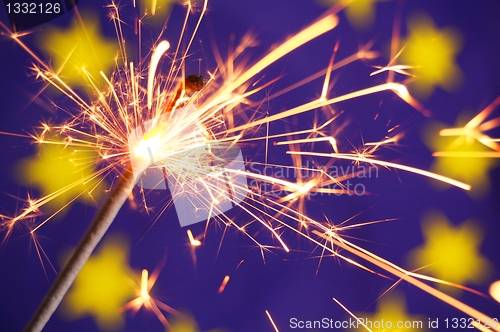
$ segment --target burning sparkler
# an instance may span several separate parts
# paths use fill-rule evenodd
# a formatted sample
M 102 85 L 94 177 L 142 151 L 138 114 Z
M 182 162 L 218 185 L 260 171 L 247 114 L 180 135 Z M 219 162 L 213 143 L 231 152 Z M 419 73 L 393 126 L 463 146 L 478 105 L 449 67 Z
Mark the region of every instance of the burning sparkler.
M 317 221 L 306 215 L 303 206 L 305 198 L 315 193 L 334 194 L 353 194 L 347 184 L 356 173 L 333 176 L 317 166 L 308 168 L 302 165 L 302 156 L 309 156 L 348 160 L 358 164 L 374 165 L 411 172 L 469 190 L 470 185 L 414 167 L 376 159 L 374 154 L 382 147 L 398 141 L 399 136 L 394 135 L 380 142 L 368 143 L 357 151 L 341 152 L 334 137 L 324 129 L 336 118 L 329 119 L 313 128 L 272 135 L 262 133 L 262 129 L 278 121 L 355 98 L 390 90 L 410 105 L 417 104 L 403 84 L 392 81 L 332 98 L 329 93 L 332 86 L 331 77 L 333 71 L 356 60 L 374 58 L 374 53 L 367 47 L 336 63 L 333 58 L 326 69 L 268 97 L 272 99 L 318 78 L 323 78 L 323 89 L 317 99 L 273 115 L 263 116 L 255 107 L 263 101 L 252 101 L 253 97 L 276 81 L 261 83 L 262 71 L 292 51 L 335 28 L 338 23 L 337 13 L 341 7 L 333 8 L 312 24 L 288 39 L 252 65 L 247 66 L 242 52 L 254 42 L 247 35 L 226 62 L 218 55 L 218 70 L 206 73 L 207 80 L 198 75 L 184 77 L 185 61 L 207 7 L 207 0 L 202 6 L 187 46 L 181 51 L 193 7 L 189 1 L 182 34 L 175 49 L 165 40 L 158 40 L 147 57 L 132 61 L 127 56 L 119 6 L 113 3 L 109 7 L 118 38 L 120 54 L 115 71 L 109 77 L 101 71 L 99 79 L 81 68 L 96 97 L 89 101 L 72 88 L 59 74 L 25 45 L 20 35 L 11 32 L 2 24 L 4 31 L 34 58 L 33 71 L 41 79 L 61 92 L 80 109 L 67 124 L 52 126 L 47 124 L 42 132 L 32 136 L 36 143 L 91 148 L 99 152 L 99 168 L 95 173 L 83 178 L 81 182 L 108 177 L 118 170 L 121 175 L 79 246 L 56 281 L 28 326 L 27 331 L 41 331 L 122 206 L 138 185 L 143 203 L 147 201 L 147 190 L 160 186 L 162 181 L 174 179 L 185 194 L 197 197 L 196 208 L 202 209 L 203 221 L 216 220 L 227 228 L 233 227 L 246 235 L 263 251 L 269 249 L 247 230 L 253 222 L 267 230 L 285 251 L 290 251 L 290 244 L 283 239 L 283 230 L 294 232 L 333 255 L 368 271 L 374 272 L 357 260 L 363 260 L 404 280 L 456 307 L 472 317 L 485 321 L 490 317 L 431 287 L 420 280 L 442 281 L 407 271 L 348 241 L 341 236 L 342 227 Z M 225 167 L 217 169 L 216 164 L 224 164 L 229 160 L 213 150 L 219 149 L 232 156 L 237 145 L 260 141 L 268 145 L 270 139 L 279 139 L 290 138 L 276 144 L 289 147 L 294 166 L 288 167 L 312 172 L 311 178 L 298 176 L 296 181 L 249 171 L 243 167 Z M 147 270 L 143 270 L 140 295 L 124 307 L 129 309 L 143 306 L 155 312 L 166 327 L 170 326 L 158 307 L 173 309 L 163 303 L 153 301 L 148 293 L 155 282 L 150 280 Z M 68 189 L 64 189 L 32 201 L 15 217 L 3 222 L 8 236 L 16 225 L 32 217 L 41 207 Z M 228 209 L 222 205 L 223 199 L 253 218 L 251 222 L 243 224 L 225 214 Z M 303 150 L 303 146 L 311 146 L 324 141 L 332 147 L 330 153 Z M 160 69 L 168 53 L 171 58 L 169 72 L 163 76 Z M 191 246 L 198 246 L 202 243 L 187 230 Z M 63 139 L 53 139 L 47 134 L 56 130 Z M 221 294 L 229 280 L 227 275 L 218 290 Z M 397 71 L 401 68 L 388 66 L 378 71 Z M 30 232 L 35 233 L 47 222 L 49 217 Z M 272 184 L 273 191 L 263 190 L 264 184 Z M 341 248 L 353 256 L 341 254 L 337 248 Z M 247 186 L 247 177 L 256 186 Z M 98 79 L 104 82 L 104 87 L 97 83 Z M 270 320 L 276 328 L 270 314 L 266 311 Z

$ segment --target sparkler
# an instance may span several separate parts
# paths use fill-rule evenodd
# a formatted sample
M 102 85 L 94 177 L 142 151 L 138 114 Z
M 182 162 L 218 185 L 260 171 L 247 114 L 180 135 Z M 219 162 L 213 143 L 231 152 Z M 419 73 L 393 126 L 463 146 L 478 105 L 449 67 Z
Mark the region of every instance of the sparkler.
M 95 218 L 92 224 L 79 245 L 47 294 L 39 308 L 26 328 L 27 331 L 41 331 L 55 310 L 74 281 L 93 251 L 104 235 L 118 212 L 130 193 L 135 183 L 131 170 L 124 173 L 121 179 L 107 199 L 104 205 Z
M 480 312 L 438 291 L 418 279 L 445 282 L 407 271 L 351 243 L 339 235 L 345 228 L 319 222 L 307 216 L 302 208 L 304 199 L 313 193 L 350 194 L 344 183 L 355 174 L 333 177 L 322 169 L 302 167 L 301 155 L 332 158 L 403 170 L 435 179 L 466 190 L 471 188 L 467 184 L 417 168 L 375 159 L 375 153 L 382 147 L 396 142 L 400 138 L 396 135 L 379 142 L 365 144 L 359 152 L 340 152 L 335 137 L 328 135 L 324 129 L 334 118 L 312 128 L 274 135 L 260 135 L 261 128 L 277 121 L 352 99 L 384 91 L 392 91 L 404 101 L 412 105 L 417 104 L 404 85 L 392 81 L 332 98 L 328 96 L 331 86 L 331 75 L 334 70 L 356 60 L 373 58 L 375 54 L 366 48 L 338 62 L 331 61 L 326 69 L 268 97 L 275 98 L 311 81 L 322 77 L 324 81 L 320 97 L 312 101 L 264 118 L 254 108 L 262 101 L 251 101 L 252 97 L 276 81 L 261 84 L 259 76 L 263 70 L 297 48 L 335 28 L 338 23 L 338 6 L 332 9 L 315 22 L 273 49 L 253 65 L 247 67 L 240 57 L 253 40 L 249 37 L 245 37 L 227 62 L 217 55 L 218 70 L 207 73 L 208 81 L 195 75 L 184 79 L 185 61 L 207 7 L 205 0 L 185 50 L 181 53 L 181 47 L 192 6 L 189 2 L 182 35 L 173 53 L 169 72 L 163 77 L 158 69 L 171 45 L 166 41 L 157 41 L 147 61 L 141 58 L 137 64 L 129 60 L 126 53 L 119 8 L 114 3 L 109 6 L 120 46 L 122 60 L 110 78 L 101 72 L 106 88 L 99 88 L 95 78 L 83 69 L 86 78 L 94 90 L 96 98 L 89 102 L 70 86 L 55 71 L 24 44 L 20 35 L 11 32 L 2 24 L 4 31 L 34 58 L 33 70 L 37 76 L 63 93 L 81 109 L 69 122 L 58 126 L 45 125 L 43 132 L 31 137 L 38 143 L 91 148 L 99 151 L 99 169 L 81 182 L 108 177 L 116 170 L 120 170 L 120 179 L 111 192 L 79 246 L 51 289 L 27 328 L 30 332 L 41 330 L 57 306 L 124 203 L 130 195 L 141 174 L 149 168 L 164 170 L 179 182 L 183 183 L 186 191 L 196 196 L 198 186 L 206 187 L 211 194 L 202 199 L 210 217 L 226 227 L 234 227 L 247 236 L 264 252 L 268 248 L 247 231 L 251 223 L 256 222 L 269 231 L 284 250 L 289 251 L 290 247 L 281 235 L 283 229 L 294 232 L 328 252 L 358 267 L 376 273 L 356 260 L 360 258 L 426 291 L 481 321 L 491 319 Z M 304 137 L 276 143 L 289 146 L 295 169 L 312 171 L 312 178 L 297 177 L 297 182 L 243 170 L 227 169 L 226 175 L 212 171 L 214 177 L 245 176 L 257 183 L 269 183 L 287 194 L 279 195 L 274 192 L 258 193 L 259 189 L 233 184 L 238 193 L 247 198 L 243 201 L 229 199 L 254 220 L 243 226 L 226 215 L 217 205 L 224 190 L 205 180 L 198 180 L 214 169 L 209 161 L 194 152 L 199 148 L 224 143 L 230 146 L 257 141 L 268 143 L 270 139 L 297 137 Z M 132 308 L 143 306 L 155 312 L 166 327 L 171 326 L 158 309 L 159 305 L 150 298 L 149 291 L 154 283 L 149 281 L 147 270 L 143 270 L 140 296 L 125 307 Z M 42 206 L 62 193 L 64 189 L 33 201 L 15 217 L 4 223 L 8 236 L 16 224 L 31 218 Z M 301 151 L 301 146 L 325 141 L 331 145 L 333 153 Z M 378 72 L 397 72 L 407 67 L 390 66 L 381 68 Z M 192 246 L 198 246 L 202 243 L 188 229 L 187 233 Z M 64 139 L 56 140 L 47 136 L 50 131 L 58 131 Z M 33 234 L 51 218 L 47 218 L 32 230 Z M 223 291 L 229 279 L 226 275 L 218 293 Z M 140 189 L 142 201 L 146 204 L 146 190 Z M 340 247 L 354 256 L 350 257 L 338 252 Z M 131 134 L 138 128 L 142 130 L 137 138 Z M 147 71 L 147 85 L 140 81 Z M 265 311 L 273 325 L 277 329 L 269 313 Z

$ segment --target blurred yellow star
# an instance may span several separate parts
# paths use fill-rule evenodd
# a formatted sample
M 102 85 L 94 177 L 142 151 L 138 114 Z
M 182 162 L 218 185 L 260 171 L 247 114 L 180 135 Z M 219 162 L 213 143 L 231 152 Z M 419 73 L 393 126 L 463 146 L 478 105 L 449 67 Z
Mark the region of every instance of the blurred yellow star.
M 473 138 L 466 136 L 443 136 L 439 134 L 445 127 L 441 124 L 430 124 L 425 133 L 425 140 L 427 144 L 434 151 L 436 151 L 434 161 L 431 167 L 432 171 L 464 182 L 472 186 L 470 194 L 480 196 L 488 191 L 490 184 L 489 171 L 500 163 L 498 159 L 485 157 L 480 156 L 478 153 L 491 151 L 490 149 Z M 460 118 L 455 127 L 462 127 L 463 122 Z M 470 118 L 465 115 L 465 119 Z M 477 155 L 472 158 L 472 154 Z
M 76 279 L 72 287 L 64 299 L 64 305 L 65 313 L 71 318 L 76 319 L 86 315 L 91 315 L 101 329 L 115 329 L 123 326 L 124 321 L 121 308 L 128 300 L 134 297 L 135 293 L 132 281 L 134 276 L 127 263 L 128 251 L 128 247 L 125 241 L 117 238 L 106 240 L 98 252 L 91 256 Z
M 68 85 L 77 86 L 91 86 L 87 77 L 87 73 L 98 87 L 103 85 L 105 81 L 101 76 L 100 71 L 108 75 L 114 67 L 117 54 L 117 45 L 113 38 L 106 38 L 101 35 L 98 20 L 98 16 L 84 15 L 82 19 L 84 24 L 76 19 L 71 27 L 63 29 L 53 27 L 46 30 L 40 41 L 40 47 L 51 56 L 52 65 L 55 71 Z
M 176 2 L 181 2 L 177 0 L 146 0 L 142 2 L 142 4 L 145 12 L 153 16 L 153 18 L 163 18 L 163 22 L 166 15 L 170 12 L 171 8 Z
M 412 266 L 416 268 L 426 267 L 421 271 L 428 272 L 432 276 L 447 281 L 463 285 L 468 282 L 481 283 L 485 281 L 491 270 L 491 263 L 480 254 L 479 247 L 484 237 L 484 232 L 477 223 L 472 220 L 467 220 L 459 225 L 455 226 L 448 220 L 446 216 L 438 212 L 429 212 L 424 217 L 422 221 L 422 229 L 425 243 L 420 247 L 414 249 L 407 255 Z
M 185 317 L 185 318 L 173 320 L 175 321 L 172 324 L 171 332 L 201 332 L 201 329 L 199 328 L 197 323 L 195 319 L 190 317 Z M 220 329 L 213 329 L 205 332 L 223 332 L 226 330 Z
M 347 6 L 344 10 L 347 18 L 352 26 L 358 29 L 362 30 L 367 28 L 371 26 L 374 20 L 375 16 L 375 5 L 378 0 L 323 0 L 324 3 L 329 5 L 334 4 L 338 4 L 342 6 Z
M 409 315 L 406 311 L 406 304 L 403 296 L 397 293 L 392 292 L 380 299 L 377 304 L 377 311 L 373 314 L 368 314 L 365 312 L 357 314 L 357 317 L 361 319 L 366 326 L 374 332 L 403 331 L 411 332 L 412 331 L 426 331 L 427 324 L 427 320 L 421 316 L 417 315 Z M 355 331 L 367 331 L 364 327 L 359 326 L 359 328 Z
M 200 330 L 198 326 L 196 321 L 194 319 L 187 317 L 187 318 L 175 320 L 172 324 L 172 332 L 200 332 Z
M 455 31 L 449 28 L 437 29 L 434 23 L 430 17 L 426 15 L 414 16 L 409 20 L 408 25 L 410 33 L 406 40 L 406 46 L 401 54 L 401 62 L 412 67 L 416 78 L 410 88 L 414 88 L 416 93 L 423 97 L 427 97 L 432 93 L 437 85 L 447 90 L 453 90 L 460 82 L 462 75 L 461 71 L 455 62 L 455 58 L 461 47 L 460 37 Z
M 42 144 L 39 155 L 21 161 L 20 165 L 16 169 L 19 182 L 25 185 L 32 185 L 38 188 L 43 195 L 49 195 L 53 198 L 47 202 L 49 209 L 54 210 L 59 209 L 71 201 L 75 198 L 86 199 L 90 196 L 94 199 L 99 197 L 101 190 L 96 179 L 91 179 L 94 172 L 94 166 L 98 155 L 95 151 L 88 149 L 76 149 L 62 145 L 48 144 Z

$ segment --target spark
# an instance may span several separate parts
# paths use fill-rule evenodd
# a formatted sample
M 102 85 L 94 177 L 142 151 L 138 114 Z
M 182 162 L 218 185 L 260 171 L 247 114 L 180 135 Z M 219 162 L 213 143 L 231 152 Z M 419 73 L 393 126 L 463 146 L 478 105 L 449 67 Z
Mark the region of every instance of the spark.
M 332 299 L 343 309 L 352 317 L 356 320 L 354 321 L 361 323 L 365 329 L 371 332 L 373 331 L 365 325 L 363 321 L 364 320 L 359 320 L 359 318 L 351 311 L 346 307 L 339 301 L 335 298 Z
M 230 276 L 228 275 L 226 275 L 223 280 L 219 288 L 218 287 L 218 292 L 219 294 L 223 292 L 225 289 L 230 279 Z
M 164 303 L 154 298 L 149 294 L 154 285 L 159 275 L 159 272 L 150 276 L 147 269 L 143 269 L 141 273 L 141 278 L 137 290 L 137 297 L 124 305 L 122 309 L 126 311 L 129 310 L 136 312 L 143 307 L 148 310 L 152 311 L 157 317 L 167 330 L 172 330 L 172 327 L 161 310 L 163 310 L 171 314 L 182 317 L 185 315 Z
M 155 79 L 155 75 L 158 64 L 164 54 L 170 47 L 170 43 L 164 40 L 160 42 L 160 43 L 155 49 L 152 56 L 148 74 L 148 101 L 147 106 L 150 111 L 152 106 L 153 100 L 153 83 Z
M 350 160 L 357 162 L 363 162 L 386 167 L 403 170 L 409 172 L 425 176 L 457 187 L 466 190 L 470 190 L 471 186 L 462 182 L 431 172 L 416 168 L 400 164 L 369 158 L 363 155 L 347 154 L 329 153 L 331 154 L 323 153 L 307 152 L 303 152 L 287 151 L 288 154 L 303 155 L 329 157 L 341 159 Z
M 441 292 L 417 279 L 420 278 L 425 277 L 403 269 L 376 255 L 349 242 L 344 239 L 337 238 L 331 235 L 323 234 L 316 230 L 312 232 L 320 237 L 330 241 L 334 244 L 379 267 L 425 291 L 430 294 L 467 314 L 472 317 L 481 321 L 490 321 L 493 319 L 458 300 L 446 294 Z M 335 253 L 332 249 L 324 245 L 321 246 L 330 252 Z M 500 331 L 499 327 L 492 327 L 493 330 Z
M 268 310 L 265 310 L 266 314 L 272 325 L 275 331 L 275 332 L 279 332 L 279 330 L 272 317 Z
M 411 98 L 405 86 L 397 83 L 387 83 L 376 86 L 350 93 L 337 97 L 325 100 L 321 98 L 286 111 L 281 112 L 275 115 L 267 117 L 263 119 L 254 121 L 238 127 L 227 130 L 227 133 L 231 133 L 237 131 L 242 130 L 246 128 L 253 127 L 266 123 L 271 122 L 296 115 L 301 114 L 314 109 L 326 106 L 348 100 L 367 95 L 385 91 L 392 91 L 399 95 L 404 100 L 410 102 Z
M 500 152 L 486 151 L 443 151 L 441 152 L 434 152 L 432 155 L 436 157 L 458 157 L 479 158 L 500 158 Z
M 500 158 L 500 146 L 498 138 L 493 138 L 486 133 L 487 132 L 500 127 L 500 117 L 495 118 L 487 121 L 487 119 L 491 114 L 500 104 L 500 97 L 497 97 L 494 101 L 463 126 L 464 127 L 442 129 L 439 133 L 440 136 L 451 137 L 458 137 L 451 145 L 452 146 L 460 145 L 464 138 L 467 142 L 474 140 L 495 151 L 457 151 L 435 152 L 432 156 L 443 157 L 455 157 L 486 158 Z
M 370 74 L 370 76 L 373 76 L 384 72 L 389 71 L 397 73 L 408 76 L 414 77 L 416 76 L 412 74 L 407 71 L 406 70 L 406 69 L 410 69 L 415 68 L 415 67 L 404 65 L 392 65 L 394 66 L 389 66 L 383 67 L 379 66 L 375 66 L 378 70 L 375 71 Z
M 187 233 L 191 246 L 196 247 L 201 246 L 202 242 L 194 238 L 192 232 L 188 228 Z
M 244 261 L 243 258 L 238 264 L 235 269 L 235 270 L 239 268 Z
M 490 286 L 489 291 L 490 295 L 498 302 L 500 302 L 500 280 L 493 282 Z

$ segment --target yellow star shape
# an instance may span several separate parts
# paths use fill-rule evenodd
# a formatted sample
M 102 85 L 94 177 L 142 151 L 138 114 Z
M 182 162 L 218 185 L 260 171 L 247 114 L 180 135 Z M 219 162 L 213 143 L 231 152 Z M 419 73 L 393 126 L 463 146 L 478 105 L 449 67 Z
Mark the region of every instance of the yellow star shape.
M 425 243 L 421 246 L 412 250 L 408 255 L 409 260 L 412 266 L 416 268 L 426 267 L 422 271 L 440 279 L 462 285 L 469 282 L 478 283 L 484 283 L 491 270 L 491 263 L 480 254 L 479 247 L 484 237 L 484 232 L 477 223 L 472 220 L 468 220 L 456 226 L 449 221 L 446 216 L 438 212 L 430 212 L 425 215 L 422 221 L 422 229 Z
M 121 308 L 127 301 L 134 297 L 135 293 L 132 280 L 135 277 L 129 267 L 127 262 L 128 252 L 128 247 L 125 241 L 118 238 L 107 239 L 98 252 L 91 256 L 76 279 L 72 287 L 64 299 L 64 306 L 65 312 L 71 319 L 76 319 L 86 315 L 91 315 L 101 329 L 115 329 L 123 326 L 124 321 Z
M 24 185 L 32 185 L 38 188 L 43 195 L 53 197 L 47 203 L 50 210 L 57 210 L 77 197 L 85 199 L 90 196 L 94 199 L 99 197 L 102 191 L 96 179 L 91 179 L 94 173 L 95 163 L 98 157 L 95 151 L 88 149 L 76 149 L 70 146 L 66 147 L 59 144 L 43 144 L 40 149 L 39 155 L 23 160 L 17 168 L 17 177 L 19 182 Z
M 350 24 L 354 27 L 360 30 L 363 30 L 371 26 L 374 20 L 375 16 L 375 5 L 378 0 L 323 0 L 323 2 L 330 5 L 333 4 L 338 4 L 342 6 L 347 6 L 344 10 L 347 18 Z
M 47 29 L 40 39 L 40 48 L 51 56 L 51 60 L 54 70 L 65 83 L 69 85 L 86 87 L 91 86 L 86 73 L 91 77 L 93 82 L 98 86 L 102 86 L 106 83 L 99 72 L 102 71 L 108 75 L 115 65 L 115 61 L 117 56 L 117 46 L 114 39 L 102 37 L 100 31 L 98 20 L 98 15 L 82 15 L 83 24 L 76 18 L 71 27 L 64 29 L 54 27 Z
M 406 305 L 403 295 L 394 292 L 384 296 L 377 304 L 377 309 L 374 314 L 360 313 L 357 314 L 358 318 L 362 319 L 366 326 L 374 332 L 403 331 L 409 332 L 414 331 L 422 332 L 426 330 L 427 319 L 426 319 L 419 315 L 409 315 L 406 310 Z M 359 328 L 355 331 L 367 331 L 364 327 L 359 326 Z
M 406 40 L 406 46 L 401 54 L 401 62 L 412 67 L 416 78 L 410 88 L 414 88 L 415 92 L 423 97 L 427 97 L 432 93 L 436 86 L 440 86 L 446 90 L 452 90 L 456 88 L 462 77 L 462 73 L 455 61 L 456 55 L 461 48 L 460 38 L 457 32 L 449 28 L 437 29 L 434 23 L 430 17 L 426 15 L 412 17 L 408 22 L 408 26 L 410 33 Z
M 197 323 L 195 319 L 191 317 L 185 317 L 187 318 L 180 319 L 176 319 L 172 324 L 171 332 L 201 332 L 201 329 L 199 328 Z M 223 332 L 226 330 L 220 329 L 214 329 L 210 330 L 205 332 Z
M 490 149 L 473 138 L 466 136 L 444 136 L 440 135 L 441 130 L 445 128 L 443 124 L 430 124 L 425 132 L 425 141 L 430 148 L 437 153 L 431 168 L 433 172 L 447 176 L 464 182 L 473 186 L 469 194 L 480 196 L 488 191 L 490 184 L 489 171 L 499 165 L 498 159 L 478 156 L 474 157 L 469 156 L 469 154 L 476 154 L 479 152 L 489 152 Z M 455 127 L 462 127 L 463 122 L 460 116 Z M 464 119 L 470 118 L 465 115 Z
M 166 16 L 170 13 L 171 9 L 175 3 L 181 1 L 175 0 L 144 0 L 142 3 L 143 11 L 153 17 L 153 22 L 158 23 L 164 23 Z

